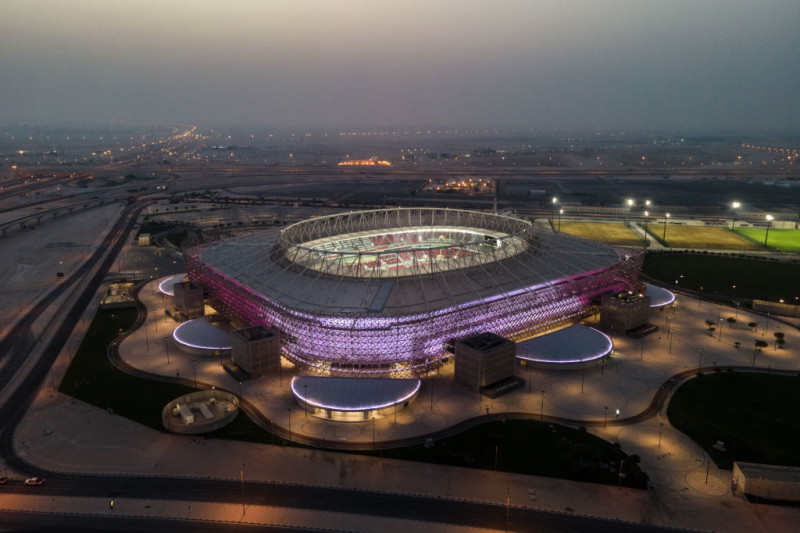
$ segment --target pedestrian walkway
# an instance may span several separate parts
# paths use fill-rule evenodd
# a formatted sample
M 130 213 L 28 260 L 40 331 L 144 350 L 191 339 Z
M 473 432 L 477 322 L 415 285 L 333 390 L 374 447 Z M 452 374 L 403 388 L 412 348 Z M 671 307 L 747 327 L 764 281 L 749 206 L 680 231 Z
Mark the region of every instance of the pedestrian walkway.
M 29 462 L 58 471 L 144 473 L 237 479 L 244 462 L 245 479 L 376 490 L 506 504 L 507 494 L 514 505 L 710 531 L 793 531 L 800 509 L 749 504 L 730 491 L 730 472 L 718 470 L 701 448 L 670 426 L 662 411 L 636 424 L 623 423 L 626 418 L 646 410 L 659 387 L 677 373 L 702 367 L 751 365 L 755 339 L 768 339 L 778 330 L 786 334 L 786 349 L 770 348 L 756 354 L 758 367 L 800 370 L 800 334 L 795 328 L 745 312 L 679 295 L 676 307 L 654 312 L 653 320 L 662 330 L 642 340 L 614 337 L 616 348 L 609 365 L 581 370 L 518 370 L 528 382 L 525 387 L 495 401 L 461 389 L 452 381 L 452 365 L 423 378 L 423 387 L 415 403 L 391 417 L 375 422 L 376 442 L 425 435 L 470 418 L 505 412 L 525 413 L 532 418 L 560 417 L 596 423 L 588 430 L 608 440 L 619 442 L 626 453 L 640 455 L 643 470 L 651 475 L 652 490 L 645 491 L 496 472 L 414 463 L 325 451 L 171 435 L 156 431 L 43 388 L 15 436 L 17 452 Z M 305 414 L 296 404 L 289 389 L 289 379 L 298 373 L 285 361 L 281 376 L 238 383 L 221 368 L 219 360 L 204 359 L 179 352 L 163 341 L 176 324 L 163 316 L 162 296 L 153 289 L 157 281 L 144 287 L 140 295 L 150 310 L 147 326 L 129 336 L 119 348 L 123 359 L 138 368 L 169 377 L 180 371 L 181 377 L 193 378 L 196 367 L 198 383 L 241 394 L 275 424 L 298 434 L 330 441 L 368 443 L 372 437 L 372 424 L 326 422 Z M 723 321 L 721 338 L 707 333 L 705 320 Z M 747 326 L 751 320 L 760 323 L 756 331 Z M 735 315 L 732 325 L 723 319 Z M 367 524 L 371 517 L 359 517 Z

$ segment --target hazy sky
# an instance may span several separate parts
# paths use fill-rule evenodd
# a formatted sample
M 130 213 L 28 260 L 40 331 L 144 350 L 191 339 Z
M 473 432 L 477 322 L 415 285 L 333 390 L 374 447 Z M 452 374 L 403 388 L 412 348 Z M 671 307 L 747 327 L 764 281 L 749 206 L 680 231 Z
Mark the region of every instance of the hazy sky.
M 800 0 L 629 0 L 411 1 L 145 0 L 3 0 L 0 21 L 0 122 L 107 124 L 111 121 L 142 123 L 242 124 L 281 127 L 337 127 L 458 126 L 704 128 L 768 129 L 800 127 Z

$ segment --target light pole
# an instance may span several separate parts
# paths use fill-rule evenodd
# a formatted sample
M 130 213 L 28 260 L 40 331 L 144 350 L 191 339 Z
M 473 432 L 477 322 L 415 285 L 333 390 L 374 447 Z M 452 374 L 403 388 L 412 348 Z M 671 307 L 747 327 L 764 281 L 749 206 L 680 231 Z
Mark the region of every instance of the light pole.
M 562 215 L 564 211 L 563 208 L 561 208 L 559 209 L 558 226 L 558 232 L 560 232 L 560 227 L 561 215 Z
M 540 421 L 544 420 L 543 419 L 543 410 L 544 400 L 545 390 L 541 390 L 541 400 L 540 417 Z
M 584 390 L 585 372 L 585 364 L 583 363 L 581 363 L 582 374 L 581 387 L 581 392 L 583 395 Z
M 671 353 L 672 341 L 674 330 L 675 329 L 669 329 L 668 333 L 669 335 L 669 346 L 668 353 L 672 354 Z
M 732 224 L 731 228 L 732 230 L 735 228 L 736 216 L 737 212 L 736 212 L 741 206 L 740 202 L 736 201 L 735 201 L 730 205 L 732 205 L 733 213 Z
M 191 362 L 193 363 L 194 375 L 194 388 L 197 388 L 197 375 L 196 377 L 197 362 L 198 361 L 194 360 Z
M 662 242 L 666 245 L 666 234 L 668 222 L 668 220 L 670 217 L 670 213 L 666 212 L 668 213 L 665 213 L 664 224 L 664 229 L 662 238 Z
M 605 406 L 604 409 L 604 430 L 607 426 L 607 422 L 608 406 Z
M 552 219 L 555 218 L 555 210 L 558 203 L 558 198 L 556 197 L 552 197 L 552 203 L 551 201 L 552 206 L 551 213 L 551 225 L 552 223 Z
M 773 215 L 767 214 L 765 218 L 766 218 L 767 222 L 766 234 L 765 237 L 764 246 L 767 247 L 767 244 L 769 232 L 771 226 L 774 219 Z
M 375 447 L 375 424 L 376 418 L 374 415 L 372 418 L 372 448 L 374 451 Z
M 643 242 L 646 247 L 647 244 L 647 220 L 649 216 L 649 211 L 645 210 L 644 213 L 644 225 L 643 238 Z M 649 205 L 649 199 L 646 203 Z
M 242 463 L 242 467 L 240 471 L 241 481 L 242 496 L 242 500 L 243 516 L 246 512 L 245 507 L 245 499 L 244 482 L 244 478 L 243 474 L 245 465 L 245 463 Z
M 698 371 L 699 371 L 702 365 L 703 353 L 703 348 L 699 349 L 699 356 Z
M 633 207 L 635 203 L 633 199 L 628 199 L 627 198 L 626 203 L 628 207 L 628 214 L 626 224 L 627 227 L 630 227 L 630 222 L 632 207 Z
M 659 448 L 661 446 L 661 442 L 663 429 L 664 424 L 662 421 L 660 424 L 659 434 L 658 445 Z

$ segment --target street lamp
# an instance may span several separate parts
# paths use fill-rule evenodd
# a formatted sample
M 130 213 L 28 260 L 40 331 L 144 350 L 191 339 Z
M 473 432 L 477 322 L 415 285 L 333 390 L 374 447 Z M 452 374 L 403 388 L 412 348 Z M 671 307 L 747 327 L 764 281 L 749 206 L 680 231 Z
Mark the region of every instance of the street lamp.
M 649 215 L 649 211 L 645 210 L 644 213 L 644 222 L 643 241 L 645 245 L 647 245 L 647 219 Z M 649 200 L 647 202 L 649 205 Z
M 699 349 L 699 356 L 698 371 L 699 371 L 702 365 L 703 353 L 703 348 Z
M 741 207 L 741 203 L 737 201 L 733 201 L 735 202 L 732 202 L 733 216 L 731 229 L 733 230 L 735 228 L 736 216 L 736 210 L 740 208 Z
M 635 203 L 633 199 L 628 199 L 627 198 L 626 203 L 628 207 L 628 214 L 626 226 L 630 227 L 630 220 L 632 208 L 633 207 Z
M 542 390 L 541 393 L 542 394 L 541 399 L 540 419 L 541 422 L 543 419 L 543 408 L 544 400 L 545 390 Z
M 552 213 L 551 224 L 552 222 L 552 218 L 555 218 L 555 210 L 558 203 L 558 198 L 556 197 L 552 197 L 551 204 L 552 204 L 552 208 L 551 213 Z
M 608 406 L 605 406 L 604 409 L 604 430 L 607 426 L 607 422 Z
M 558 226 L 558 230 L 556 231 L 560 232 L 560 227 L 561 215 L 562 215 L 564 211 L 562 207 L 560 210 L 559 208 Z
M 766 218 L 768 224 L 767 225 L 766 233 L 765 237 L 764 246 L 767 247 L 767 244 L 769 232 L 771 226 L 774 219 L 773 215 L 767 214 L 765 218 Z
M 670 213 L 666 212 L 668 213 L 665 213 L 664 225 L 664 229 L 662 239 L 663 243 L 666 244 L 666 232 L 667 228 L 668 220 L 670 217 Z

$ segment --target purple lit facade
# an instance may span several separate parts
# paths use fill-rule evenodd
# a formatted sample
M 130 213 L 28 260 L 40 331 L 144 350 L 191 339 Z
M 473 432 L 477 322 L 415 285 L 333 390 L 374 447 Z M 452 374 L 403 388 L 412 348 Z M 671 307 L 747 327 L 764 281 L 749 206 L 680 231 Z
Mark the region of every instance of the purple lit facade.
M 452 298 L 454 304 L 419 306 L 418 312 L 400 312 L 390 308 L 381 312 L 343 313 L 339 310 L 311 312 L 279 302 L 202 260 L 202 250 L 187 254 L 186 265 L 190 280 L 205 287 L 213 305 L 220 313 L 250 325 L 263 325 L 279 329 L 285 339 L 285 355 L 295 363 L 322 372 L 369 375 L 414 374 L 451 356 L 446 347 L 455 339 L 486 331 L 515 339 L 554 325 L 580 319 L 603 294 L 632 289 L 638 277 L 640 261 L 638 256 L 614 252 L 615 261 L 606 261 L 604 267 L 528 285 L 515 276 L 516 285 L 496 283 L 501 289 L 472 298 Z M 428 275 L 423 282 L 432 286 L 438 280 Z M 539 253 L 539 239 L 532 248 L 531 254 Z M 455 272 L 447 272 L 452 286 Z M 498 269 L 496 276 L 503 276 L 503 269 Z M 527 258 L 516 257 L 518 262 Z

